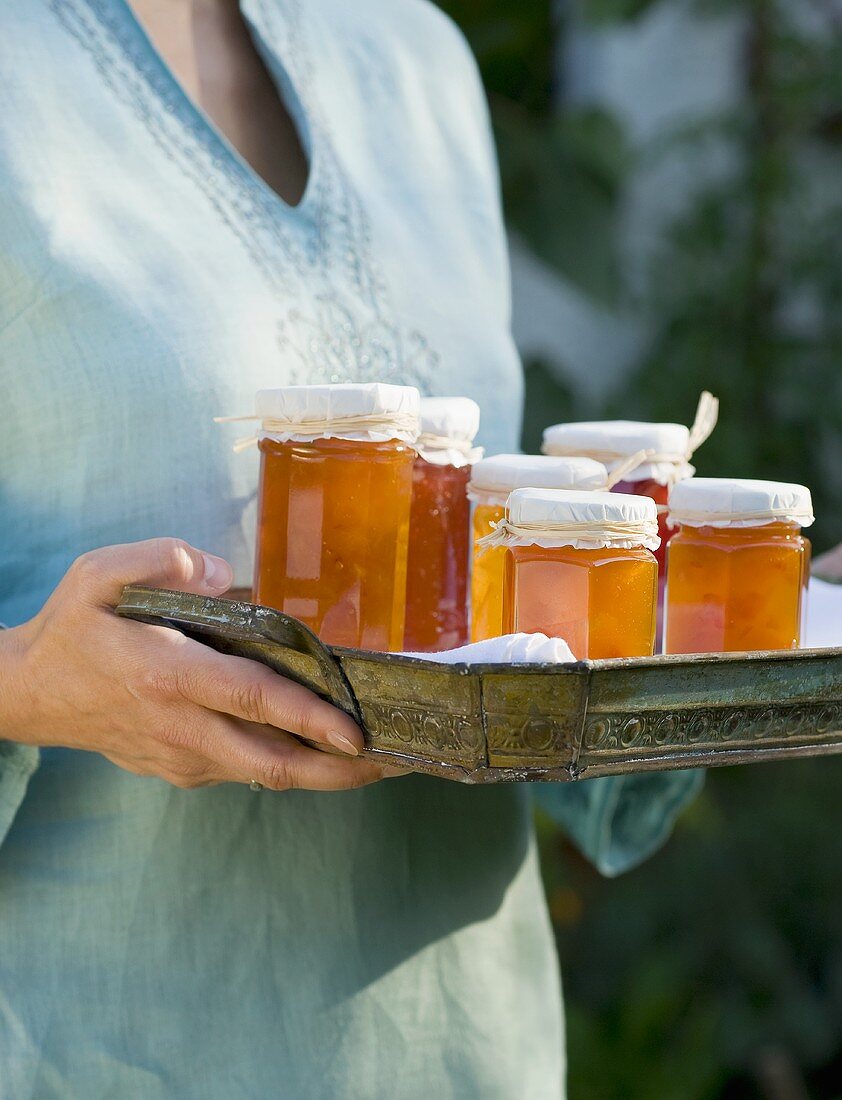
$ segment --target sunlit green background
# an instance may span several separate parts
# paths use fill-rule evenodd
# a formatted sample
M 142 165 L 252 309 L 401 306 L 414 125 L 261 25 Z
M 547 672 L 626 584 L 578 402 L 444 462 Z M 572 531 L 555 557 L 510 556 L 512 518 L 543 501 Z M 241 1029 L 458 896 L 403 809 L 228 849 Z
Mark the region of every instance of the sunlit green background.
M 463 27 L 480 62 L 495 125 L 508 223 L 516 239 L 599 316 L 630 319 L 644 332 L 611 385 L 596 390 L 570 384 L 584 364 L 526 355 L 527 401 L 523 447 L 536 450 L 544 424 L 557 420 L 617 416 L 690 422 L 699 390 L 709 388 L 723 401 L 720 426 L 695 461 L 700 474 L 772 477 L 810 484 L 819 519 L 811 534 L 818 552 L 842 541 L 842 14 L 833 0 L 635 0 L 447 0 L 441 4 Z M 548 894 L 559 943 L 567 1000 L 571 1100 L 706 1100 L 710 1098 L 793 1100 L 842 1096 L 842 760 L 826 759 L 717 771 L 665 850 L 642 868 L 612 882 L 601 880 L 547 823 L 540 822 Z M 692 19 L 725 21 L 735 45 L 730 77 L 737 92 L 726 107 L 686 117 L 641 142 L 616 111 L 570 87 L 565 61 L 576 42 L 618 28 L 634 33 L 677 4 Z M 657 167 L 660 157 L 702 164 L 710 154 L 725 164 L 664 227 L 642 264 L 631 264 L 624 248 L 623 215 L 643 168 Z

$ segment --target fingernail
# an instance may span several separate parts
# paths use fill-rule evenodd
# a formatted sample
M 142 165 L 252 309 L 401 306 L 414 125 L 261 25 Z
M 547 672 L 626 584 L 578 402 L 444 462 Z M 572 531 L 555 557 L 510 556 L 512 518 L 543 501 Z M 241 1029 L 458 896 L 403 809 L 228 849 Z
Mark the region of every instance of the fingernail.
M 353 742 L 337 731 L 330 731 L 326 734 L 328 742 L 341 752 L 348 755 L 355 756 L 359 755 L 359 750 Z
M 391 778 L 406 775 L 411 773 L 412 769 L 403 767 L 391 766 L 387 766 L 382 769 L 382 774 L 384 778 Z
M 216 588 L 225 588 L 229 586 L 233 578 L 231 569 L 227 562 L 208 554 L 203 554 L 204 570 L 203 582 L 209 586 Z

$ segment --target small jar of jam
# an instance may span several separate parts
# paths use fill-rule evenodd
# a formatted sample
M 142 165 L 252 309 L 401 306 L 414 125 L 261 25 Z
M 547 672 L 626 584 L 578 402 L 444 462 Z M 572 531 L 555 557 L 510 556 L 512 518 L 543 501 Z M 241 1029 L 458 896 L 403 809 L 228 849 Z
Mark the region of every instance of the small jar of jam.
M 694 468 L 690 463 L 693 454 L 710 435 L 716 424 L 718 413 L 718 401 L 706 391 L 701 396 L 693 426 L 689 428 L 682 424 L 621 421 L 578 422 L 553 425 L 544 431 L 542 451 L 549 455 L 584 455 L 605 463 L 610 474 L 637 452 L 643 452 L 640 463 L 623 473 L 622 478 L 613 484 L 612 492 L 648 496 L 665 510 L 671 486 L 694 475 Z M 667 525 L 664 510 L 658 525 L 662 545 L 656 554 L 662 579 L 665 571 L 665 549 L 672 532 Z
M 415 388 L 372 383 L 304 386 L 258 391 L 255 411 L 262 424 L 258 443 L 261 456 L 255 577 L 255 600 L 294 616 L 315 631 L 325 643 L 384 651 L 400 650 L 403 645 L 408 537 L 415 441 L 418 435 L 420 395 Z
M 464 397 L 430 397 L 421 400 L 421 427 L 413 473 L 413 487 L 409 541 L 404 649 L 413 652 L 428 652 L 458 647 L 468 642 L 468 576 L 470 553 L 470 503 L 466 492 L 472 465 L 483 453 L 472 445 L 479 427 L 480 410 L 476 402 Z
M 540 633 L 564 639 L 577 659 L 598 659 L 652 655 L 654 648 L 657 599 L 657 563 L 653 552 L 658 546 L 656 505 L 648 498 L 594 492 L 518 489 L 509 496 L 505 519 L 485 543 L 505 547 L 504 632 Z
M 505 553 L 501 547 L 491 547 L 478 554 L 477 541 L 491 533 L 495 525 L 504 518 L 506 502 L 512 490 L 529 486 L 558 489 L 605 489 L 608 482 L 608 473 L 601 463 L 585 458 L 567 458 L 514 454 L 502 454 L 483 459 L 474 465 L 468 491 L 474 505 L 473 522 L 473 552 L 471 586 L 471 641 L 478 641 L 503 634 L 503 588 Z
M 795 649 L 800 643 L 809 574 L 810 544 L 800 531 L 814 521 L 810 491 L 805 486 L 764 481 L 694 478 L 676 485 L 670 496 L 669 521 L 679 527 L 668 548 L 665 641 L 666 653 L 731 652 Z

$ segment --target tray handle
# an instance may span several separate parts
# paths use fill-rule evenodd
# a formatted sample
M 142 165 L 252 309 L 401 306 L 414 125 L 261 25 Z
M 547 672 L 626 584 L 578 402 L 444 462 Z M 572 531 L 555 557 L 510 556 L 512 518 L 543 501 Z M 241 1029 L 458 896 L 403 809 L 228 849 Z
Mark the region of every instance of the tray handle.
M 230 635 L 232 631 L 254 639 L 255 632 L 268 642 L 314 660 L 326 684 L 331 701 L 361 724 L 361 715 L 355 695 L 336 657 L 309 628 L 295 618 L 270 608 L 235 601 L 137 585 L 125 586 L 116 612 L 121 616 L 208 637 Z

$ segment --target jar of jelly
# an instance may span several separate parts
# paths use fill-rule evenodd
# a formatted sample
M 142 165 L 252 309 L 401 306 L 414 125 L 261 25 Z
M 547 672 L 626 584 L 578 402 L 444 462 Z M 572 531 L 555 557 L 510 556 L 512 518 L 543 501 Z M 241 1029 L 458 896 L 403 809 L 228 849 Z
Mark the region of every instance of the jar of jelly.
M 413 652 L 427 652 L 458 647 L 468 642 L 468 576 L 470 553 L 470 504 L 466 492 L 472 465 L 483 453 L 472 445 L 479 427 L 480 410 L 476 402 L 464 397 L 432 397 L 421 399 L 421 427 L 413 473 L 413 486 L 409 541 L 404 649 Z
M 372 383 L 305 386 L 259 391 L 256 398 L 256 415 L 262 422 L 258 443 L 261 456 L 255 577 L 255 600 L 298 618 L 329 644 L 385 651 L 401 650 L 403 644 L 409 521 L 420 398 L 415 388 Z
M 652 655 L 654 650 L 657 598 L 657 563 L 653 551 L 658 548 L 657 509 L 651 498 L 578 491 L 518 489 L 509 496 L 505 519 L 485 542 L 505 547 L 504 632 L 540 633 L 564 639 L 578 660 Z
M 700 398 L 693 426 L 689 428 L 682 424 L 620 421 L 579 422 L 553 425 L 544 431 L 542 451 L 549 455 L 583 455 L 603 462 L 611 473 L 637 452 L 644 452 L 640 462 L 631 469 L 626 469 L 621 478 L 611 487 L 614 492 L 647 496 L 654 500 L 662 509 L 659 527 L 661 545 L 657 553 L 660 578 L 665 574 L 665 550 L 671 531 L 666 523 L 665 510 L 671 486 L 694 475 L 694 468 L 690 463 L 693 454 L 710 435 L 716 424 L 718 413 L 718 401 L 705 391 Z
M 514 454 L 502 454 L 483 459 L 474 466 L 468 490 L 473 506 L 473 551 L 471 585 L 471 641 L 478 641 L 503 634 L 503 588 L 505 553 L 501 547 L 491 547 L 478 554 L 477 541 L 491 533 L 495 525 L 504 518 L 506 502 L 512 490 L 530 486 L 558 489 L 606 489 L 608 482 L 608 473 L 601 463 L 585 458 L 567 458 Z
M 764 481 L 694 478 L 677 485 L 670 495 L 670 522 L 679 526 L 668 549 L 665 643 L 666 653 L 729 652 L 793 649 L 799 647 L 806 604 L 806 589 L 809 576 L 810 542 L 799 532 L 814 521 L 810 491 L 804 486 Z

